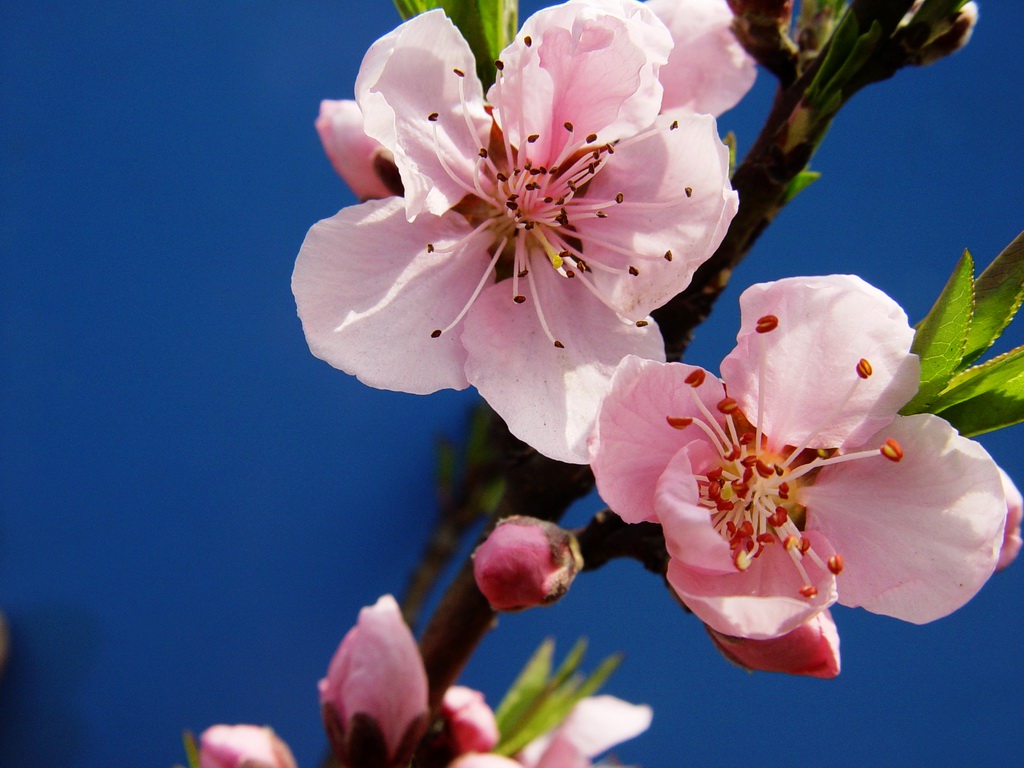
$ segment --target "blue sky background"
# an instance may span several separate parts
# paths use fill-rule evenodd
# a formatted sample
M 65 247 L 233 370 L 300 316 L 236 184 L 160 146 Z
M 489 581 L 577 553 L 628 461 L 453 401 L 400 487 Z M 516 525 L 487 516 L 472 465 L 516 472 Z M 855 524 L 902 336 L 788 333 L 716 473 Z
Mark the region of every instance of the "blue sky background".
M 169 766 L 183 759 L 179 732 L 221 722 L 271 723 L 291 745 L 304 768 L 315 766 L 324 746 L 314 685 L 360 607 L 401 588 L 428 534 L 434 512 L 431 451 L 438 434 L 459 435 L 473 393 L 444 393 L 426 398 L 370 390 L 308 354 L 288 286 L 294 258 L 308 226 L 354 200 L 323 157 L 313 126 L 320 98 L 348 98 L 364 50 L 398 21 L 387 2 L 59 2 L 11 0 L 0 24 L 0 360 L 0 605 L 10 621 L 14 655 L 0 686 L 0 766 Z M 834 682 L 748 674 L 730 666 L 710 647 L 698 622 L 682 614 L 654 577 L 629 561 L 581 577 L 557 607 L 503 617 L 462 678 L 496 702 L 530 651 L 549 634 L 565 649 L 582 633 L 591 637 L 591 662 L 620 649 L 628 658 L 606 690 L 656 708 L 651 732 L 617 750 L 623 761 L 645 766 L 787 764 L 804 759 L 836 765 L 1005 764 L 1019 754 L 1024 675 L 1020 644 L 1024 565 L 997 575 L 966 609 L 924 628 L 840 607 L 843 672 Z M 953 58 L 873 87 L 843 112 L 813 165 L 824 174 L 763 237 L 692 349 L 690 361 L 714 368 L 731 347 L 738 321 L 735 298 L 749 283 L 793 274 L 855 272 L 892 294 L 915 320 L 926 311 L 964 246 L 986 263 L 1024 227 L 1020 4 L 986 2 L 972 45 Z M 753 94 L 720 122 L 748 147 L 771 98 L 771 79 L 763 74 Z M 998 462 L 1024 481 L 1020 427 L 983 440 Z M 574 509 L 570 522 L 580 524 L 600 506 L 593 498 Z

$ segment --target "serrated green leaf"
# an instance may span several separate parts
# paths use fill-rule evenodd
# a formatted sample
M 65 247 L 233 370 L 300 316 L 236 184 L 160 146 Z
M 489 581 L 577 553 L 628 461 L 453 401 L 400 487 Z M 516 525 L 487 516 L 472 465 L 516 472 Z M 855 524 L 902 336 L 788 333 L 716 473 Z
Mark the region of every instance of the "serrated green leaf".
M 535 699 L 546 687 L 551 668 L 554 649 L 554 640 L 548 637 L 538 648 L 517 677 L 496 710 L 495 715 L 499 731 L 503 736 L 507 733 L 511 733 L 517 722 L 533 703 Z
M 1024 345 L 978 366 L 969 369 L 954 380 L 954 386 L 942 394 L 936 404 L 936 413 L 948 421 L 967 438 L 1005 427 L 1024 422 Z
M 782 204 L 787 204 L 794 199 L 797 195 L 816 181 L 822 176 L 820 172 L 804 169 L 793 178 L 788 184 L 783 195 Z
M 921 384 L 917 395 L 899 411 L 904 415 L 932 410 L 928 408 L 940 392 L 945 389 L 960 365 L 971 324 L 974 299 L 974 263 L 969 251 L 965 250 L 936 301 L 926 316 L 918 325 L 911 351 L 919 356 L 921 363 Z
M 1011 242 L 981 274 L 975 282 L 975 305 L 974 316 L 965 347 L 961 369 L 973 362 L 998 338 L 1015 315 L 1024 300 L 1024 231 Z
M 459 30 L 469 45 L 476 59 L 476 70 L 485 90 L 495 81 L 496 69 L 487 36 L 485 32 L 480 6 L 476 0 L 441 0 L 441 7 Z
M 189 731 L 185 730 L 182 735 L 185 750 L 189 768 L 200 768 L 199 757 L 199 752 L 194 735 Z

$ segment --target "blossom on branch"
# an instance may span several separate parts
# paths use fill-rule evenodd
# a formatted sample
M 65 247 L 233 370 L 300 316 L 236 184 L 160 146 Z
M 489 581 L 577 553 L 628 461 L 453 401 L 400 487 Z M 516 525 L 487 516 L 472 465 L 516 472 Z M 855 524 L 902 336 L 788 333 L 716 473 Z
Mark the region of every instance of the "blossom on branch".
M 723 361 L 721 380 L 698 367 L 628 358 L 619 366 L 592 440 L 592 464 L 601 496 L 626 522 L 656 521 L 662 524 L 670 559 L 667 578 L 677 595 L 705 623 L 724 635 L 765 639 L 789 633 L 836 601 L 921 624 L 946 615 L 970 600 L 993 571 L 1002 541 L 1007 508 L 998 470 L 984 449 L 932 414 L 896 415 L 918 388 L 919 362 L 909 351 L 914 333 L 900 307 L 883 293 L 852 276 L 787 279 L 751 287 L 741 297 L 742 323 L 735 350 Z
M 428 724 L 427 677 L 417 645 L 393 597 L 385 594 L 375 605 L 361 609 L 357 624 L 345 636 L 330 663 L 327 675 L 318 685 L 324 724 L 334 752 L 344 767 L 357 768 L 363 766 L 398 767 L 407 765 Z
M 296 763 L 290 749 L 270 728 L 250 725 L 215 725 L 204 731 L 200 736 L 199 753 L 199 768 L 296 768 Z
M 728 176 L 728 155 L 710 115 L 660 116 L 663 88 L 658 78 L 672 48 L 671 34 L 648 7 L 632 0 L 579 0 L 535 13 L 500 56 L 497 80 L 485 97 L 468 44 L 439 9 L 414 17 L 374 44 L 365 56 L 355 88 L 365 133 L 390 153 L 400 174 L 404 195 L 348 207 L 310 229 L 297 259 L 292 284 L 307 340 L 314 354 L 371 386 L 423 394 L 446 388 L 475 386 L 515 434 L 551 458 L 585 463 L 586 440 L 616 364 L 628 354 L 664 360 L 662 338 L 649 314 L 687 286 L 695 269 L 715 251 L 738 207 Z

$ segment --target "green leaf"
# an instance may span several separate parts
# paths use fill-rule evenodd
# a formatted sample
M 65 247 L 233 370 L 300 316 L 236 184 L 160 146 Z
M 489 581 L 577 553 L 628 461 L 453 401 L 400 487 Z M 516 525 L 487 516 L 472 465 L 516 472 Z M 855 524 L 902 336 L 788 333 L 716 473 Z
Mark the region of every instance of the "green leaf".
M 200 768 L 199 757 L 199 753 L 195 738 L 191 732 L 186 730 L 182 735 L 185 750 L 189 768 Z
M 921 358 L 921 384 L 917 395 L 899 411 L 905 415 L 931 410 L 929 406 L 940 392 L 945 389 L 960 365 L 971 324 L 974 300 L 974 263 L 969 251 L 965 250 L 936 301 L 927 315 L 918 325 L 911 351 Z
M 862 34 L 858 34 L 859 29 L 856 16 L 849 10 L 839 22 L 832 37 L 822 65 L 808 89 L 806 98 L 809 103 L 824 111 L 826 105 L 835 104 L 836 97 L 842 98 L 842 90 L 872 56 L 882 36 L 882 25 L 874 19 L 868 30 Z
M 515 36 L 518 26 L 518 13 L 517 0 L 477 0 L 484 33 L 487 40 L 490 60 L 495 60 Z
M 964 352 L 962 368 L 974 361 L 998 338 L 1015 315 L 1024 300 L 1024 231 L 1010 243 L 982 273 L 975 282 L 975 306 L 974 315 Z
M 986 432 L 1024 422 L 1024 345 L 980 365 L 969 369 L 954 379 L 947 391 L 943 393 L 935 404 L 937 414 L 948 421 L 966 437 L 972 437 Z
M 816 181 L 822 176 L 820 172 L 804 169 L 797 174 L 788 184 L 783 195 L 782 204 L 785 205 L 794 199 L 797 195 Z
M 481 81 L 485 91 L 494 82 L 497 70 L 494 61 L 496 57 L 491 51 L 482 16 L 481 6 L 492 6 L 496 3 L 481 2 L 479 6 L 477 0 L 441 0 L 441 6 L 466 40 L 475 57 L 477 74 Z
M 503 736 L 511 732 L 516 723 L 525 713 L 545 687 L 550 674 L 555 641 L 549 637 L 541 644 L 522 670 L 497 708 L 495 715 L 499 731 Z

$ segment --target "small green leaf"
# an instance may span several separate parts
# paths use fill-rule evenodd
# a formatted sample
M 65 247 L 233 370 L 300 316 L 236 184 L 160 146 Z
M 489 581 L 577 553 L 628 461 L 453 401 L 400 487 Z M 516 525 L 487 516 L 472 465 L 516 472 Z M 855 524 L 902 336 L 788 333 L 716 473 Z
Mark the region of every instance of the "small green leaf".
M 961 367 L 965 367 L 979 357 L 1000 335 L 1015 315 L 1024 300 L 1024 231 L 1011 242 L 981 274 L 975 282 L 975 305 L 974 316 L 966 344 Z
M 563 685 L 572 675 L 576 673 L 580 666 L 587 648 L 587 641 L 585 637 L 581 637 L 576 643 L 557 670 L 551 680 L 552 687 L 557 688 Z
M 476 70 L 485 90 L 494 82 L 497 71 L 494 62 L 495 56 L 491 51 L 481 12 L 481 7 L 476 0 L 441 0 L 441 6 L 469 44 L 476 60 Z M 482 5 L 493 5 L 491 2 Z
M 822 176 L 820 172 L 804 169 L 795 176 L 788 184 L 785 190 L 782 201 L 783 205 L 787 204 L 794 199 L 797 195 L 816 181 Z
M 189 768 L 200 768 L 199 757 L 199 752 L 194 735 L 190 731 L 186 730 L 182 735 L 185 750 Z
M 943 393 L 935 404 L 937 414 L 948 421 L 966 437 L 971 437 L 1001 428 L 1024 422 L 1024 345 L 980 365 L 969 369 L 956 377 L 947 391 Z
M 929 406 L 938 394 L 946 388 L 960 364 L 970 328 L 973 309 L 974 281 L 974 264 L 970 253 L 965 250 L 936 301 L 927 315 L 918 325 L 911 351 L 921 358 L 921 384 L 918 393 L 900 412 L 905 415 L 931 410 Z
M 533 703 L 538 694 L 545 688 L 550 673 L 554 649 L 554 639 L 548 638 L 538 648 L 513 683 L 496 710 L 495 715 L 499 731 L 504 736 L 509 733 Z
M 842 98 L 842 90 L 872 56 L 882 36 L 882 25 L 874 19 L 869 29 L 859 36 L 856 16 L 849 10 L 840 21 L 833 35 L 823 63 L 808 89 L 806 98 L 809 103 L 824 111 L 826 105 L 834 104 L 837 97 Z

